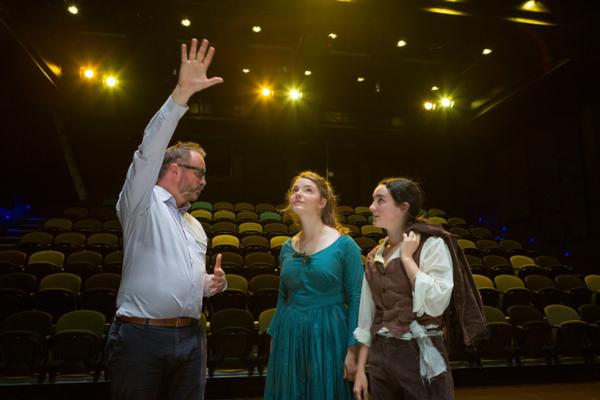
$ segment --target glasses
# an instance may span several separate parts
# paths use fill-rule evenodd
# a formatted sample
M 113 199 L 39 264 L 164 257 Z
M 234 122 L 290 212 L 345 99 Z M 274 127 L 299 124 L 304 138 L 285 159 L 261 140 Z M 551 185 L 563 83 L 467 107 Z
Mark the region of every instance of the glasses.
M 176 163 L 181 167 L 194 171 L 194 174 L 199 178 L 201 178 L 205 176 L 207 171 L 201 168 L 185 164 Z

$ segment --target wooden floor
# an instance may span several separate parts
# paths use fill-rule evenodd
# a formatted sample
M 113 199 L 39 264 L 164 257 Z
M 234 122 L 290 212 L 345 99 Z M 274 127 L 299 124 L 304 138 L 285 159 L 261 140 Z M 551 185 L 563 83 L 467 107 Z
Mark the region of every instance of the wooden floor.
M 528 385 L 490 386 L 482 387 L 463 387 L 455 389 L 456 400 L 558 400 L 600 400 L 600 376 L 599 381 L 592 383 L 567 383 Z
M 512 385 L 456 388 L 455 393 L 456 400 L 600 400 L 600 376 L 599 381 L 591 383 L 564 383 L 550 384 L 528 385 Z M 263 398 L 259 397 L 251 397 L 245 398 L 226 399 L 229 400 L 259 400 Z M 207 396 L 206 400 L 226 400 L 224 399 L 208 398 Z

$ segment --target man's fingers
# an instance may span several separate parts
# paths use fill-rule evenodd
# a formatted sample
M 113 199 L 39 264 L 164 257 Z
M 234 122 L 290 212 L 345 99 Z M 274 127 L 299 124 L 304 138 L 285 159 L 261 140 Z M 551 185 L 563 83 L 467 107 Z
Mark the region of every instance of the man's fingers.
M 204 62 L 205 57 L 208 46 L 208 40 L 204 39 L 203 39 L 201 43 L 200 47 L 197 53 L 194 53 L 195 57 L 195 59 L 201 62 Z
M 181 48 L 181 62 L 184 63 L 188 61 L 187 45 L 184 43 L 182 43 Z
M 215 48 L 211 46 L 208 50 L 207 54 L 206 55 L 203 60 L 203 62 L 207 68 L 209 67 L 211 63 L 215 52 Z
M 193 38 L 191 42 L 190 49 L 189 53 L 188 60 L 192 61 L 196 59 L 197 47 L 198 40 L 195 38 Z

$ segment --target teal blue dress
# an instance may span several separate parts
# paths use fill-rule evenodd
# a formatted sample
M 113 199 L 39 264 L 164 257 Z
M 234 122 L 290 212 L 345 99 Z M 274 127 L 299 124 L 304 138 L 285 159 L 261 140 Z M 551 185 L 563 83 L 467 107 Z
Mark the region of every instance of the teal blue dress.
M 353 399 L 352 386 L 343 378 L 344 361 L 348 347 L 359 344 L 352 336 L 357 324 L 363 272 L 360 249 L 349 236 L 342 235 L 328 247 L 310 256 L 303 256 L 294 250 L 289 239 L 280 251 L 281 275 L 279 296 L 276 313 L 267 332 L 273 337 L 265 386 L 264 400 L 336 400 Z

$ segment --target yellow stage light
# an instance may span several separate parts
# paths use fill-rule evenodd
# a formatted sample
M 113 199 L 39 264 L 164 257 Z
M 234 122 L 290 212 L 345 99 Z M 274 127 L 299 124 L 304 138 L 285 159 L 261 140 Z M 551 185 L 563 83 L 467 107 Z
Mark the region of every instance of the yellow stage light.
M 456 10 L 444 8 L 436 8 L 433 7 L 429 8 L 424 8 L 424 10 L 430 12 L 440 14 L 448 15 L 463 16 L 467 16 L 471 14 L 468 14 L 468 13 Z
M 543 12 L 545 13 L 550 11 L 539 1 L 531 0 L 529 0 L 524 3 L 520 8 L 523 10 L 533 12 Z
M 435 104 L 429 101 L 425 101 L 423 104 L 423 107 L 426 109 L 424 110 L 430 111 L 435 109 Z
M 89 68 L 88 68 L 83 71 L 83 76 L 88 79 L 91 79 L 95 77 L 95 72 L 93 69 Z
M 336 39 L 338 35 L 337 34 L 332 32 L 333 33 L 329 33 L 328 36 L 328 37 L 332 39 Z
M 67 8 L 68 12 L 74 15 L 78 14 L 79 11 L 77 6 L 73 3 L 70 3 Z
M 445 97 L 440 100 L 440 105 L 445 108 L 451 108 L 454 106 L 454 102 L 451 98 Z
M 483 56 L 484 55 L 488 55 L 492 53 L 492 49 L 488 48 L 484 48 L 482 51 Z
M 357 82 L 364 82 L 365 80 L 366 79 L 362 76 L 358 76 L 360 77 L 357 77 Z
M 262 87 L 260 91 L 261 96 L 265 97 L 269 97 L 273 95 L 273 91 L 270 88 L 266 87 Z
M 439 89 L 440 88 L 436 86 L 432 86 L 431 89 L 431 91 L 438 91 Z
M 250 71 L 250 69 L 248 68 L 243 68 L 242 71 L 244 74 L 248 74 Z
M 119 81 L 118 80 L 115 76 L 109 75 L 107 76 L 105 76 L 103 81 L 105 86 L 110 88 L 114 88 L 118 86 Z
M 189 27 L 191 25 L 191 21 L 187 18 L 183 18 L 185 19 L 182 19 L 180 23 L 181 23 L 181 25 L 185 27 Z
M 261 27 L 257 25 L 258 26 L 254 26 L 253 25 L 252 30 L 254 33 L 258 33 L 262 31 L 262 28 Z
M 305 76 L 310 76 L 312 75 L 312 71 L 310 70 L 305 70 L 304 73 Z
M 297 100 L 301 98 L 302 97 L 302 93 L 296 89 L 291 89 L 288 93 L 289 98 L 292 100 Z
M 407 45 L 407 42 L 404 40 L 399 40 L 397 43 L 397 47 L 403 47 Z

